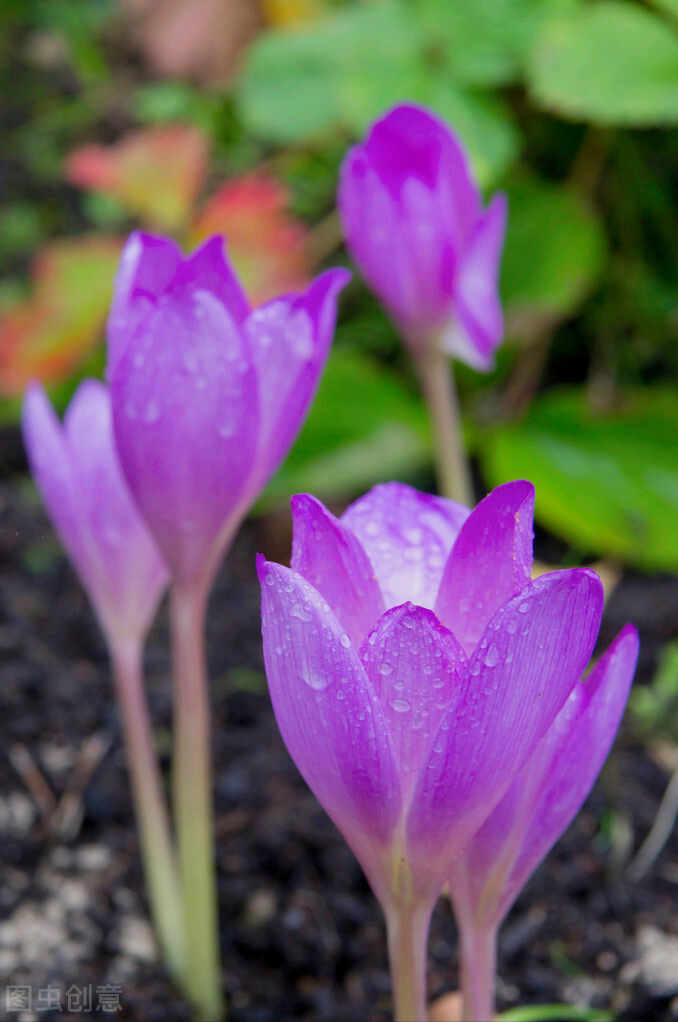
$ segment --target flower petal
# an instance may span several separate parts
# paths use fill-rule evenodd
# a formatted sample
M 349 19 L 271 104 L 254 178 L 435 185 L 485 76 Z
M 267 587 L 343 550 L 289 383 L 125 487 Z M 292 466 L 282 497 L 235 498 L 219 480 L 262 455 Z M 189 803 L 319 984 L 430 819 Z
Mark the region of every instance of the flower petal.
M 189 296 L 198 289 L 207 291 L 222 303 L 237 326 L 241 328 L 250 312 L 249 303 L 237 276 L 226 254 L 224 238 L 219 235 L 214 235 L 206 240 L 189 256 L 181 261 L 169 285 L 169 289 L 175 297 L 180 298 L 185 293 Z
M 196 269 L 198 253 L 182 269 L 152 312 L 144 319 L 117 362 L 111 380 L 115 436 L 123 470 L 133 494 L 174 575 L 188 582 L 212 567 L 246 508 L 258 443 L 258 408 L 257 381 L 247 337 L 241 332 L 231 311 L 202 280 L 188 287 L 189 263 Z M 217 254 L 213 246 L 200 257 L 208 262 Z
M 452 501 L 426 494 L 400 483 L 389 483 L 375 487 L 347 509 L 341 520 L 358 538 L 370 558 L 387 607 L 397 606 L 408 601 L 430 609 L 434 605 L 445 562 L 463 523 L 470 513 L 469 509 Z
M 583 671 L 592 652 L 602 614 L 603 592 L 599 577 L 584 568 L 544 574 L 497 610 L 470 662 L 468 670 L 439 729 L 428 763 L 422 770 L 407 827 L 412 857 L 423 862 L 450 861 L 493 809 L 557 715 Z
M 113 439 L 109 392 L 100 381 L 84 380 L 72 398 L 62 429 L 41 387 L 34 385 L 27 392 L 24 411 L 24 434 L 33 472 L 54 525 L 90 597 L 109 642 L 146 634 L 168 580 L 167 568 L 133 500 L 121 471 Z
M 495 488 L 471 513 L 462 526 L 445 566 L 435 606 L 435 612 L 445 626 L 451 630 L 470 656 L 491 617 L 499 607 L 528 584 L 531 576 L 533 534 L 534 488 L 530 482 L 516 481 Z
M 396 763 L 402 785 L 404 806 L 406 810 L 420 770 L 466 666 L 466 657 L 453 635 L 443 627 L 432 612 L 409 603 L 385 612 L 360 650 L 361 661 L 379 699 L 393 745 Z
M 254 310 L 247 320 L 246 327 L 258 376 L 261 423 L 256 488 L 261 488 L 282 460 L 296 437 L 316 391 L 332 340 L 336 319 L 338 293 L 350 279 L 346 270 L 328 270 L 317 278 L 302 295 L 292 295 L 276 299 Z
M 496 194 L 478 225 L 469 246 L 458 259 L 454 275 L 454 316 L 449 327 L 441 334 L 440 343 L 445 351 L 478 370 L 489 371 L 494 367 L 494 352 L 503 339 L 504 327 L 503 311 L 499 294 L 499 274 L 507 220 L 507 202 L 504 194 Z
M 182 254 L 175 242 L 168 238 L 156 236 L 143 232 L 133 232 L 125 244 L 115 278 L 113 298 L 107 325 L 107 376 L 109 381 L 121 356 L 140 320 L 153 308 L 159 297 L 169 284 L 182 262 Z
M 285 744 L 308 785 L 349 842 L 371 880 L 378 869 L 379 858 L 390 841 L 400 810 L 400 788 L 390 741 L 380 704 L 346 633 L 322 597 L 310 584 L 291 570 L 258 557 L 258 571 L 262 586 L 262 610 L 264 657 L 274 711 Z
M 354 534 L 339 521 L 315 498 L 309 495 L 296 495 L 291 501 L 294 532 L 291 565 L 292 569 L 313 585 L 329 604 L 337 618 L 348 633 L 357 650 L 386 608 L 368 557 Z
M 530 811 L 521 849 L 503 892 L 500 906 L 502 918 L 527 879 L 577 814 L 588 795 L 608 755 L 623 716 L 637 662 L 639 643 L 637 631 L 632 625 L 627 625 L 600 659 L 589 676 L 579 683 L 552 725 L 521 772 L 527 772 L 538 781 L 535 795 L 530 801 Z

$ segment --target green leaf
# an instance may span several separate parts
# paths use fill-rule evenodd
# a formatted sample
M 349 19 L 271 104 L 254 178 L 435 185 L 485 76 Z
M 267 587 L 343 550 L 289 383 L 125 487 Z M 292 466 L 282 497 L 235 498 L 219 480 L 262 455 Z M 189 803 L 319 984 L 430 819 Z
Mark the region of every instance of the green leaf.
M 310 492 L 323 499 L 351 496 L 378 482 L 407 478 L 413 472 L 430 461 L 430 436 L 425 411 L 419 399 L 405 388 L 399 378 L 363 354 L 353 350 L 345 349 L 333 353 L 308 420 L 289 458 L 267 488 L 257 506 L 259 511 L 286 502 L 295 492 Z
M 519 332 L 529 332 L 532 323 L 536 327 L 573 313 L 592 289 L 604 267 L 606 252 L 606 239 L 599 217 L 572 192 L 561 186 L 524 182 L 517 188 L 509 189 L 509 216 L 507 240 L 502 269 L 502 291 L 510 323 Z
M 608 125 L 650 126 L 678 121 L 678 36 L 665 21 L 638 5 L 618 0 L 603 0 L 597 3 L 579 4 L 569 16 L 560 15 L 546 20 L 533 49 L 529 69 L 529 78 L 532 95 L 539 104 L 565 117 Z
M 496 1016 L 496 1022 L 549 1022 L 553 1020 L 557 1022 L 613 1022 L 613 1015 L 607 1012 L 565 1004 L 550 1004 L 546 1005 L 520 1006 L 511 1009 Z
M 617 557 L 645 569 L 678 570 L 678 445 L 672 442 L 678 431 L 678 405 L 675 392 L 656 388 L 627 393 L 617 410 L 603 414 L 591 409 L 581 388 L 567 388 L 548 392 L 535 402 L 524 421 L 505 426 L 485 438 L 481 451 L 485 472 L 492 486 L 516 478 L 528 478 L 535 484 L 537 521 L 581 550 Z
M 422 0 L 420 8 L 424 27 L 429 32 L 433 52 L 444 56 L 454 77 L 458 82 L 473 86 L 500 86 L 514 82 L 519 75 L 523 61 L 536 31 L 544 0 L 426 0 Z

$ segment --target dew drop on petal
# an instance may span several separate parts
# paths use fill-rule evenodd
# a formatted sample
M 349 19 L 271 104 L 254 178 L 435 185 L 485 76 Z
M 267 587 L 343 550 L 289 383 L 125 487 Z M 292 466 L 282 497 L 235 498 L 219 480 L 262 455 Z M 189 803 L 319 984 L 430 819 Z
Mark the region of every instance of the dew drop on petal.
M 316 691 L 321 691 L 328 687 L 330 680 L 329 676 L 308 669 L 305 673 L 300 676 L 303 682 Z
M 340 638 L 340 642 L 342 646 L 347 649 L 351 647 L 351 642 L 350 638 L 347 633 L 343 633 Z
M 391 703 L 391 707 L 397 712 L 402 713 L 408 712 L 411 708 L 411 704 L 409 700 L 402 698 L 397 698 Z
M 385 661 L 380 665 L 379 672 L 382 676 L 386 676 L 391 674 L 393 669 L 392 665 Z
M 485 659 L 485 665 L 491 669 L 497 665 L 499 658 L 499 652 L 496 644 L 492 643 L 487 652 Z

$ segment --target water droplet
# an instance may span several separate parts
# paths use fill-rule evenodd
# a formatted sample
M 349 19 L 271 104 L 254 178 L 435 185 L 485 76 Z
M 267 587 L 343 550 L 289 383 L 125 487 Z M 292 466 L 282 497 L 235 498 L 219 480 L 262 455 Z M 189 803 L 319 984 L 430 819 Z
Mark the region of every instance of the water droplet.
M 327 688 L 330 683 L 330 679 L 328 675 L 323 675 L 308 669 L 305 673 L 300 676 L 303 682 L 316 691 L 321 691 Z
M 497 665 L 499 658 L 499 652 L 496 644 L 492 643 L 487 652 L 485 659 L 485 665 L 491 669 Z
M 509 619 L 506 624 L 506 629 L 507 633 L 512 635 L 516 633 L 517 629 L 517 623 L 514 619 Z
M 275 584 L 275 580 L 272 574 L 268 573 L 265 577 L 265 583 L 270 586 L 274 585 Z
M 345 698 L 345 694 L 342 690 L 338 690 L 336 693 L 336 698 L 339 700 L 344 700 Z
M 367 536 L 373 537 L 377 536 L 379 532 L 379 525 L 374 521 L 369 521 L 365 526 L 365 532 Z
M 342 646 L 347 649 L 351 647 L 351 642 L 350 638 L 347 633 L 343 633 L 340 638 L 340 642 Z
M 296 604 L 290 611 L 290 615 L 304 622 L 308 622 L 312 620 L 312 616 L 307 608 L 300 604 Z
M 379 672 L 382 676 L 386 676 L 392 674 L 393 668 L 391 664 L 385 661 L 379 666 Z
M 479 661 L 475 661 L 470 667 L 469 672 L 473 677 L 479 675 L 481 669 Z
M 411 704 L 409 700 L 402 698 L 397 698 L 391 703 L 391 707 L 398 713 L 405 713 L 411 709 Z
M 283 652 L 283 647 L 279 645 L 278 644 L 275 648 L 276 654 L 281 655 Z
M 423 559 L 424 555 L 424 551 L 419 547 L 407 547 L 403 553 L 403 558 L 409 562 L 417 562 Z
M 144 415 L 144 422 L 148 424 L 152 424 L 158 421 L 160 414 L 160 408 L 158 403 L 156 400 L 152 399 L 146 407 Z
M 529 609 L 529 605 L 526 601 L 525 603 L 520 604 L 517 609 L 518 609 L 518 612 L 522 614 L 526 613 Z
M 406 528 L 403 532 L 404 538 L 410 543 L 414 545 L 421 543 L 424 534 L 420 528 L 415 527 L 413 528 Z

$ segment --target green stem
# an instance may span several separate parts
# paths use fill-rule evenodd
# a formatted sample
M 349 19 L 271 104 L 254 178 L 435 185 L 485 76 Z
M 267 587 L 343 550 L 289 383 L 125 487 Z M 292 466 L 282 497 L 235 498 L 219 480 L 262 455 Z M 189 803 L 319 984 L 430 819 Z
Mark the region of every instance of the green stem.
M 204 632 L 207 594 L 205 586 L 185 587 L 176 583 L 171 592 L 171 619 L 175 697 L 175 727 L 174 804 L 184 905 L 186 945 L 186 989 L 201 1018 L 207 1022 L 218 1022 L 226 1013 L 221 989 L 218 938 L 218 907 L 216 883 L 210 745 L 210 711 L 204 643 Z
M 184 970 L 184 955 L 181 892 L 160 772 L 154 749 L 153 736 L 147 701 L 143 687 L 142 642 L 130 640 L 111 644 L 111 657 L 119 704 L 121 708 L 127 759 L 152 917 L 167 964 L 175 980 L 181 984 Z
M 427 1016 L 426 968 L 427 938 L 432 908 L 419 905 L 407 905 L 397 904 L 386 913 L 389 960 L 393 990 L 395 1022 L 426 1022 Z
M 463 1022 L 491 1022 L 495 1015 L 496 955 L 496 928 L 482 929 L 459 920 L 460 938 L 461 989 L 463 1006 Z
M 415 358 L 424 397 L 428 407 L 432 428 L 435 459 L 439 490 L 444 496 L 471 507 L 475 504 L 471 478 L 464 446 L 460 411 L 450 358 L 431 343 L 421 347 Z

